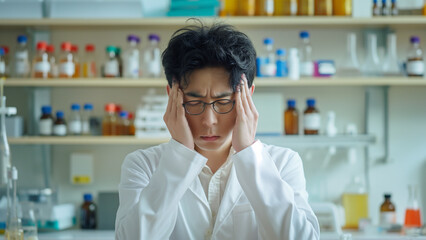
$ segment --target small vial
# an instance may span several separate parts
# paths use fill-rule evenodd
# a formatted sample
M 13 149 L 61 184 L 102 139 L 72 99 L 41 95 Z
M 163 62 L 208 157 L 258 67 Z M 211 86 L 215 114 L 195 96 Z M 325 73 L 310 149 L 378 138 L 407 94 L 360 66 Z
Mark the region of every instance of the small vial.
M 119 114 L 118 130 L 118 135 L 125 135 L 123 136 L 129 135 L 129 132 L 130 122 L 128 118 L 128 112 L 124 111 L 121 111 Z
M 6 77 L 6 65 L 5 56 L 5 52 L 4 48 L 0 47 L 0 78 L 5 77 Z
M 72 78 L 76 72 L 76 68 L 74 60 L 74 55 L 71 53 L 72 45 L 70 42 L 63 42 L 61 46 L 62 52 L 59 61 L 59 77 L 62 78 Z
M 52 114 L 52 110 L 51 106 L 42 106 L 41 110 L 42 112 L 42 116 L 40 117 L 39 124 L 39 134 L 42 136 L 51 136 L 53 133 L 53 124 L 54 120 Z
M 286 53 L 285 49 L 279 49 L 275 52 L 277 53 L 277 58 L 276 65 L 277 72 L 276 76 L 279 77 L 287 77 L 288 75 L 288 69 L 287 64 Z
M 97 216 L 97 207 L 95 203 L 93 202 L 93 198 L 91 194 L 84 194 L 84 202 L 81 207 L 80 212 L 80 227 L 83 229 L 96 229 L 97 225 L 96 214 Z
M 411 47 L 408 54 L 407 67 L 407 75 L 411 77 L 422 77 L 424 74 L 425 68 L 423 58 L 423 52 L 421 48 L 420 47 L 420 38 L 416 36 L 414 36 L 410 38 L 411 43 Z
M 92 44 L 87 44 L 85 48 L 86 51 L 85 56 L 83 60 L 83 77 L 86 78 L 92 78 L 96 77 L 96 71 L 95 52 L 95 46 Z
M 82 135 L 90 135 L 91 133 L 90 124 L 90 120 L 92 116 L 93 109 L 93 105 L 90 103 L 86 103 L 83 108 L 84 108 L 84 112 L 83 110 L 81 121 L 82 121 Z
M 47 51 L 47 43 L 43 41 L 39 41 L 41 42 L 38 42 L 36 47 L 37 51 L 37 53 L 33 60 L 33 72 L 32 77 L 35 78 L 46 78 L 51 77 L 51 66 L 49 62 L 49 57 Z
M 395 206 L 391 201 L 391 194 L 384 194 L 384 201 L 381 206 L 380 209 L 380 225 L 386 227 L 390 227 L 391 225 L 396 223 L 396 210 Z
M 289 99 L 287 102 L 288 106 L 284 114 L 285 134 L 288 135 L 298 135 L 299 131 L 299 126 L 298 122 L 299 122 L 298 112 L 296 108 L 295 109 L 296 101 L 293 99 Z
M 380 16 L 381 14 L 381 9 L 378 4 L 377 1 L 378 0 L 373 0 L 373 8 L 372 10 L 373 16 Z
M 387 0 L 382 0 L 382 4 L 381 13 L 382 16 L 389 16 L 390 14 L 390 10 L 388 6 L 387 5 Z
M 71 50 L 72 55 L 73 53 L 73 57 L 75 65 L 75 71 L 72 77 L 75 78 L 79 78 L 80 76 L 80 60 L 79 56 L 78 51 L 79 50 L 77 45 L 72 45 Z
M 396 0 L 392 0 L 391 3 L 391 7 L 390 14 L 393 16 L 397 16 L 399 12 L 398 13 L 397 3 L 396 5 Z
M 54 53 L 55 49 L 53 45 L 48 45 L 46 49 L 46 51 L 48 55 L 48 60 L 50 64 L 51 74 L 49 75 L 53 78 L 57 78 L 59 75 L 59 68 L 57 62 L 57 60 Z
M 314 65 L 312 59 L 312 47 L 310 41 L 310 37 L 309 32 L 305 31 L 301 31 L 303 32 L 300 32 L 299 55 L 300 63 L 300 74 L 301 76 L 312 77 L 314 72 Z
M 105 115 L 103 119 L 102 126 L 102 135 L 105 136 L 113 136 L 118 135 L 117 130 L 117 123 L 118 121 L 116 113 L 116 106 L 114 103 L 110 103 L 105 105 Z
M 82 124 L 80 112 L 80 105 L 75 103 L 71 105 L 71 115 L 69 121 L 69 131 L 70 135 L 81 135 L 82 133 Z
M 107 46 L 106 49 L 107 54 L 107 58 L 104 64 L 104 77 L 111 78 L 119 77 L 120 76 L 119 67 L 119 62 L 117 56 L 117 52 L 116 54 L 117 48 L 114 46 Z
M 307 102 L 307 108 L 304 112 L 304 134 L 307 135 L 318 135 L 319 133 L 320 128 L 321 124 L 321 120 L 319 112 L 315 107 L 315 99 L 308 99 Z
M 67 134 L 67 126 L 66 122 L 64 118 L 64 112 L 62 111 L 57 111 L 56 114 L 56 119 L 53 126 L 53 135 L 58 136 L 66 136 Z

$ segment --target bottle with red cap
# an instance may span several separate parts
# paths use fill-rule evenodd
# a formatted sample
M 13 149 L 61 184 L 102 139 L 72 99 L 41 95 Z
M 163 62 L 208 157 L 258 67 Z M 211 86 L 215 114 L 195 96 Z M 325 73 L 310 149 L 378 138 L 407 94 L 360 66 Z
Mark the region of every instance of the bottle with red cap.
M 79 78 L 80 76 L 80 64 L 78 50 L 78 46 L 76 45 L 72 45 L 71 50 L 71 52 L 73 55 L 75 66 L 75 71 L 73 77 L 74 78 Z
M 9 47 L 7 46 L 0 46 L 0 48 L 3 48 L 4 54 L 5 71 L 4 76 L 6 77 L 10 77 L 10 68 L 9 51 Z
M 32 77 L 35 78 L 46 78 L 51 77 L 50 74 L 51 67 L 49 61 L 47 51 L 46 53 L 47 47 L 47 43 L 43 41 L 39 41 L 36 46 L 37 52 L 33 60 L 33 66 Z
M 86 78 L 92 78 L 96 77 L 96 71 L 95 52 L 95 46 L 92 44 L 87 44 L 85 48 L 86 52 L 83 61 L 83 77 Z
M 116 112 L 116 104 L 112 103 L 109 103 L 105 105 L 105 115 L 103 119 L 102 126 L 102 135 L 105 136 L 113 136 L 118 135 L 117 130 L 117 126 L 118 118 Z
M 59 59 L 59 77 L 64 78 L 72 78 L 75 73 L 76 69 L 75 68 L 74 56 L 71 52 L 72 44 L 69 42 L 63 42 L 61 46 L 62 53 Z
M 50 74 L 52 78 L 57 78 L 59 75 L 59 69 L 56 61 L 57 61 L 56 57 L 54 52 L 55 50 L 53 45 L 48 45 L 46 49 L 46 53 L 47 52 L 50 65 Z

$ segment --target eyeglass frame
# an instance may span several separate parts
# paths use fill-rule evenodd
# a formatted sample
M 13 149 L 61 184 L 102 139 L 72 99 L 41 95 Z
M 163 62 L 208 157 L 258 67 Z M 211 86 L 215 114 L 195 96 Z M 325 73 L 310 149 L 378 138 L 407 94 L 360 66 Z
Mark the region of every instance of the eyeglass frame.
M 235 105 L 235 100 L 227 99 L 221 99 L 214 101 L 210 103 L 207 103 L 203 101 L 199 100 L 194 100 L 188 101 L 182 104 L 182 105 L 184 108 L 186 113 L 187 113 L 190 115 L 200 115 L 205 111 L 206 107 L 206 105 L 212 105 L 213 110 L 217 113 L 220 114 L 226 114 L 230 112 L 234 109 Z M 186 104 L 192 102 L 199 102 L 203 103 L 203 109 L 200 113 L 196 114 L 189 113 L 186 107 Z M 215 103 L 220 102 L 218 101 L 222 101 L 226 100 L 233 104 L 230 110 L 224 113 L 222 113 L 218 112 L 215 108 Z

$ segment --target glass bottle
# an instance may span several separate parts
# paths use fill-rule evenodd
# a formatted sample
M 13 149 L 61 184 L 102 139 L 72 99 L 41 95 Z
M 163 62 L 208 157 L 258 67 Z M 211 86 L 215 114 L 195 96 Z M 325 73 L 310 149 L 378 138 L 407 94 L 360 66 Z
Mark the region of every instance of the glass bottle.
M 382 0 L 381 15 L 384 16 L 389 16 L 390 14 L 390 9 L 387 5 L 387 0 Z
M 392 0 L 391 3 L 391 7 L 390 14 L 393 16 L 397 16 L 399 12 L 398 13 L 397 3 L 396 5 L 396 0 Z
M 289 49 L 288 66 L 288 75 L 290 80 L 299 80 L 300 78 L 300 62 L 298 50 L 297 48 L 291 48 Z
M 351 16 L 352 14 L 352 0 L 333 0 L 333 15 L 338 16 Z
M 332 0 L 315 0 L 315 15 L 318 16 L 332 16 L 333 14 L 333 4 Z
M 312 77 L 313 75 L 314 69 L 314 65 L 312 59 L 312 47 L 310 42 L 309 33 L 310 32 L 304 31 L 303 30 L 300 34 L 299 56 L 300 60 L 300 74 L 301 76 Z
M 27 37 L 23 35 L 21 35 L 17 37 L 18 45 L 15 51 L 14 58 L 14 72 L 13 76 L 17 78 L 24 78 L 29 77 L 30 72 L 29 51 L 27 44 Z
M 418 195 L 418 190 L 416 185 L 408 185 L 409 193 L 408 205 L 406 209 L 405 214 L 404 227 L 408 229 L 413 228 L 417 228 L 422 226 L 421 218 L 421 214 L 419 204 L 418 198 L 417 193 Z
M 71 50 L 71 52 L 73 55 L 75 66 L 75 71 L 73 77 L 74 78 L 79 78 L 80 76 L 80 59 L 78 51 L 79 50 L 77 45 L 72 45 Z
M 105 136 L 113 136 L 118 135 L 117 130 L 117 123 L 118 121 L 116 113 L 116 106 L 114 103 L 110 103 L 105 105 L 105 115 L 103 119 L 102 126 L 102 135 Z
M 8 185 L 12 188 L 7 190 L 10 191 L 9 196 L 12 196 L 12 200 L 11 205 L 8 209 L 5 237 L 6 240 L 24 240 L 24 233 L 22 228 L 22 224 L 19 212 L 17 194 L 17 183 L 18 175 L 17 168 L 13 167 L 9 169 L 9 180 L 11 181 L 11 185 Z
M 391 33 L 387 35 L 387 53 L 385 58 L 383 62 L 383 74 L 386 76 L 396 76 L 401 75 L 400 67 L 398 61 L 397 55 L 397 51 L 396 34 L 392 33 Z
M 260 66 L 260 73 L 262 77 L 272 77 L 276 76 L 276 65 L 274 47 L 273 43 L 274 43 L 273 39 L 271 38 L 265 38 L 264 41 L 264 48 L 263 53 L 259 58 L 258 62 Z
M 421 48 L 420 47 L 420 38 L 416 36 L 412 36 L 410 40 L 411 44 L 411 48 L 409 49 L 406 70 L 407 71 L 407 75 L 411 77 L 422 77 L 424 74 L 425 68 L 423 58 L 423 52 Z
M 395 206 L 391 201 L 391 194 L 384 194 L 384 198 L 385 198 L 384 202 L 381 204 L 380 209 L 380 225 L 383 227 L 389 228 L 392 224 L 396 224 L 396 210 Z
M 53 45 L 47 45 L 46 51 L 48 55 L 48 59 L 50 66 L 50 77 L 55 78 L 57 78 L 59 75 L 59 68 L 56 61 L 57 60 L 54 53 L 55 49 Z
M 135 130 L 134 119 L 134 114 L 131 112 L 128 113 L 129 125 L 129 135 L 134 136 L 135 134 L 136 128 Z
M 256 15 L 259 16 L 273 16 L 274 14 L 274 0 L 256 0 Z
M 83 108 L 84 110 L 82 114 L 81 120 L 82 124 L 82 135 L 90 135 L 91 133 L 90 124 L 90 120 L 92 115 L 93 109 L 93 105 L 90 103 L 86 103 Z
M 305 111 L 304 112 L 304 134 L 307 135 L 318 135 L 319 133 L 320 128 L 321 124 L 321 120 L 319 112 L 316 108 L 315 106 L 316 102 L 315 99 L 307 99 L 307 107 Z
M 104 64 L 104 76 L 108 78 L 120 77 L 119 76 L 119 63 L 118 59 L 116 55 L 117 48 L 114 46 L 107 46 L 106 49 L 107 54 L 107 58 Z
M 276 54 L 277 54 L 276 69 L 276 76 L 279 77 L 287 77 L 288 75 L 288 71 L 286 53 L 286 51 L 287 50 L 279 48 L 281 49 L 277 49 Z
M 97 207 L 95 203 L 93 202 L 93 198 L 91 194 L 84 194 L 84 202 L 81 206 L 80 213 L 80 227 L 83 229 L 96 229 L 97 225 L 96 214 L 97 216 Z
M 314 4 L 314 0 L 298 0 L 298 14 L 296 15 L 303 16 L 313 16 L 314 14 L 314 10 L 315 6 Z
M 124 111 L 122 111 L 119 113 L 118 130 L 118 135 L 122 135 L 125 136 L 129 135 L 129 132 L 130 122 L 128 118 L 128 112 Z
M 342 201 L 345 213 L 345 224 L 344 228 L 351 229 L 357 229 L 358 227 L 359 220 L 363 218 L 368 218 L 368 195 L 366 191 L 365 185 L 360 176 L 354 176 L 351 182 L 346 189 L 342 196 Z
M 32 77 L 35 78 L 46 78 L 51 77 L 51 66 L 48 58 L 47 47 L 47 43 L 43 41 L 41 41 L 37 43 L 37 48 L 36 46 L 37 51 L 36 55 L 33 60 L 33 69 Z
M 124 51 L 123 56 L 123 77 L 128 78 L 139 78 L 141 72 L 140 69 L 141 64 L 140 61 L 141 60 L 139 46 L 140 39 L 138 36 L 134 35 L 128 35 L 127 39 L 128 43 L 128 48 Z
M 92 44 L 87 44 L 85 47 L 85 55 L 83 61 L 83 77 L 86 78 L 92 78 L 96 77 L 96 71 L 95 50 L 95 46 Z
M 362 71 L 363 75 L 368 76 L 378 76 L 382 73 L 381 72 L 382 67 L 381 67 L 377 51 L 377 38 L 375 34 L 368 34 L 367 49 L 367 54 L 362 67 Z
M 5 56 L 5 52 L 4 48 L 0 47 L 0 78 L 6 77 L 6 65 Z
M 299 131 L 299 126 L 298 122 L 299 122 L 298 112 L 296 108 L 295 109 L 296 101 L 293 99 L 289 99 L 287 102 L 288 106 L 284 114 L 284 124 L 285 134 L 288 135 L 298 135 Z
M 9 77 L 11 76 L 10 64 L 9 53 L 9 47 L 7 46 L 0 46 L 0 48 L 3 48 L 4 52 L 4 59 L 3 57 L 5 64 L 5 71 L 4 76 L 8 78 Z
M 64 112 L 60 111 L 57 111 L 56 114 L 56 119 L 53 126 L 53 135 L 58 136 L 66 136 L 67 134 L 67 126 L 66 122 L 64 118 Z
M 221 7 L 219 12 L 219 16 L 223 17 L 230 16 L 234 16 L 236 15 L 237 5 L 237 0 L 221 0 Z
M 149 38 L 149 44 L 146 48 L 144 52 L 144 58 L 143 62 L 144 66 L 143 72 L 145 77 L 152 77 L 157 78 L 161 76 L 161 65 L 162 67 L 161 58 L 161 52 L 159 46 L 160 37 L 158 35 L 154 34 L 150 34 L 148 38 Z
M 59 61 L 59 77 L 64 78 L 72 78 L 74 75 L 76 71 L 76 67 L 74 59 L 74 55 L 71 52 L 72 44 L 69 42 L 63 42 L 61 46 L 62 52 Z
M 361 75 L 359 62 L 357 57 L 357 53 L 356 34 L 354 33 L 349 33 L 347 36 L 347 42 L 346 55 L 345 59 L 340 67 L 338 68 L 337 73 L 338 76 L 349 77 L 359 76 Z
M 380 16 L 381 14 L 381 9 L 377 2 L 377 0 L 373 0 L 373 4 L 372 11 L 373 16 Z
M 123 77 L 123 61 L 121 55 L 121 48 L 119 47 L 117 47 L 115 53 L 116 51 L 116 56 L 118 61 L 118 65 L 119 73 L 118 77 Z
M 239 11 L 238 15 L 243 16 L 253 16 L 255 15 L 256 1 L 257 0 L 238 0 L 239 2 Z
M 274 3 L 274 15 L 277 16 L 293 16 L 297 15 L 297 0 L 275 0 Z
M 69 120 L 69 131 L 70 135 L 81 135 L 82 131 L 82 124 L 80 110 L 80 105 L 75 103 L 71 105 L 71 112 Z
M 38 240 L 37 229 L 37 222 L 34 205 L 32 202 L 26 201 L 21 203 L 21 207 L 22 205 L 22 225 L 24 236 L 24 240 Z
M 39 134 L 42 136 L 51 136 L 53 133 L 53 121 L 52 110 L 51 106 L 42 106 L 41 112 L 42 110 L 42 116 L 40 117 L 39 124 Z

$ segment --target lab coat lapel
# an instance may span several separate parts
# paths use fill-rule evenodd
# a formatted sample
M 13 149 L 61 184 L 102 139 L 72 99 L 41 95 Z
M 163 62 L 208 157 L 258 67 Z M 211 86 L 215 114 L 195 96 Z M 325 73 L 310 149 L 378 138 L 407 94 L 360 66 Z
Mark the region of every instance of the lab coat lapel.
M 234 165 L 232 165 L 230 173 L 227 184 L 226 185 L 224 195 L 221 201 L 218 212 L 213 233 L 214 236 L 229 215 L 235 206 L 237 202 L 241 196 L 243 192 L 237 178 L 235 169 Z
M 209 213 L 210 211 L 210 207 L 207 198 L 205 194 L 199 178 L 200 177 L 196 177 L 196 178 L 192 183 L 189 188 L 192 193 L 203 203 L 208 210 Z

